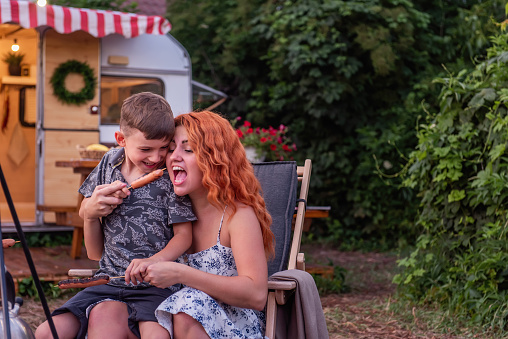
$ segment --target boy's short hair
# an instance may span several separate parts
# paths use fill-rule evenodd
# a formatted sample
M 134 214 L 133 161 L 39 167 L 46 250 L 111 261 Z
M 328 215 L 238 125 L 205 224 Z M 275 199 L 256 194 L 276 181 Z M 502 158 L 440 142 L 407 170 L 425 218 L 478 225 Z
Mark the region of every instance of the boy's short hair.
M 129 135 L 132 129 L 136 129 L 142 132 L 147 140 L 168 140 L 173 137 L 175 130 L 174 117 L 170 106 L 166 99 L 159 95 L 149 92 L 142 92 L 133 95 L 124 100 L 121 109 L 120 128 L 125 135 Z

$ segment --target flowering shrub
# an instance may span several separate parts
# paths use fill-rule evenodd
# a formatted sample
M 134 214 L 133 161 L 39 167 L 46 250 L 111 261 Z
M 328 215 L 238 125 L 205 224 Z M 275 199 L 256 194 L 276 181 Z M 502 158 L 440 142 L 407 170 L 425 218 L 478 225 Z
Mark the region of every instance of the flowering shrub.
M 253 127 L 250 122 L 245 120 L 241 126 L 236 128 L 236 131 L 244 147 L 250 146 L 254 147 L 258 156 L 265 156 L 265 160 L 272 161 L 293 160 L 292 152 L 297 150 L 296 146 L 286 134 L 288 130 L 287 126 L 281 124 L 277 130 L 271 126 L 267 128 Z M 233 123 L 234 128 L 241 119 L 241 117 L 237 117 Z

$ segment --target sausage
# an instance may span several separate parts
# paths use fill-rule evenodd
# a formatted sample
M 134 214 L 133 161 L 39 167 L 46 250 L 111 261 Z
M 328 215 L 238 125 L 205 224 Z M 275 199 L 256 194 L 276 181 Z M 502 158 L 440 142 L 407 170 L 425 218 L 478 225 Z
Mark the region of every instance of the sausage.
M 58 282 L 58 286 L 60 289 L 79 288 L 84 288 L 92 286 L 103 285 L 109 283 L 110 277 L 106 275 L 99 275 L 93 277 L 77 279 L 71 279 L 63 280 Z
M 13 246 L 17 241 L 16 241 L 13 239 L 2 239 L 2 247 L 4 248 L 8 248 Z
M 159 178 L 163 175 L 163 169 L 157 169 L 146 175 L 133 181 L 131 184 L 129 188 L 133 188 L 134 189 L 142 187 L 154 181 Z

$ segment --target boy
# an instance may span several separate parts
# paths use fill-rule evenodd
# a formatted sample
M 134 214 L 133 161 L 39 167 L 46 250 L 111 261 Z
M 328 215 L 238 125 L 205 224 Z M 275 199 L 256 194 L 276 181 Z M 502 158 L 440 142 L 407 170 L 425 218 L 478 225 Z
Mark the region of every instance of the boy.
M 147 267 L 152 263 L 168 260 L 175 260 L 191 246 L 191 221 L 196 220 L 189 199 L 180 197 L 175 194 L 167 171 L 158 179 L 142 187 L 131 190 L 127 188 L 128 184 L 143 175 L 163 166 L 175 128 L 171 108 L 165 99 L 153 93 L 143 92 L 127 98 L 123 103 L 121 111 L 120 131 L 115 132 L 116 141 L 120 147 L 108 151 L 80 188 L 79 192 L 85 196 L 79 212 L 84 221 L 84 237 L 88 257 L 93 260 L 100 260 L 100 268 L 96 275 L 103 274 L 113 277 L 107 285 L 89 287 L 81 291 L 59 308 L 53 312 L 53 320 L 60 338 L 84 338 L 88 330 L 88 338 L 169 338 L 169 333 L 157 323 L 154 312 L 158 305 L 173 293 L 173 289 L 160 289 L 143 282 L 143 276 Z M 47 321 L 36 329 L 36 338 L 52 338 Z

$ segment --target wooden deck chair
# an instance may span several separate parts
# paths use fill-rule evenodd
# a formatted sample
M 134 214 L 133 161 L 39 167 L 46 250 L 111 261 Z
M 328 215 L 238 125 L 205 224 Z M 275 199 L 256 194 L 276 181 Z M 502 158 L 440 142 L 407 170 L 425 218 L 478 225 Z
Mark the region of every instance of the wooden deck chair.
M 305 270 L 305 261 L 304 254 L 300 252 L 300 247 L 312 166 L 311 160 L 307 159 L 304 166 L 297 166 L 295 162 L 271 162 L 254 164 L 255 173 L 262 186 L 263 194 L 268 209 L 273 218 L 272 227 L 276 241 L 275 258 L 269 262 L 268 272 L 270 276 L 279 271 L 295 269 Z M 285 304 L 289 296 L 295 291 L 296 283 L 289 281 L 268 281 L 269 290 L 266 311 L 267 322 L 265 336 L 271 339 L 275 338 L 277 307 Z M 292 224 L 295 211 L 297 205 L 297 213 L 293 232 Z M 300 188 L 297 200 L 298 185 Z
M 268 210 L 272 217 L 272 230 L 275 236 L 275 257 L 268 264 L 268 276 L 281 271 L 295 269 L 305 270 L 304 254 L 300 252 L 300 247 L 306 207 L 312 164 L 308 158 L 303 166 L 299 166 L 293 161 L 284 161 L 257 163 L 253 165 L 255 174 L 261 184 L 264 199 Z M 269 289 L 266 312 L 267 323 L 266 330 L 266 338 L 275 339 L 277 306 L 285 304 L 289 296 L 295 291 L 296 283 L 289 281 L 268 281 Z M 69 276 L 81 277 L 93 275 L 95 270 L 70 269 Z M 296 218 L 293 231 L 293 221 L 296 208 Z

